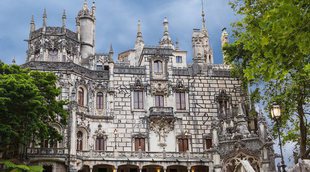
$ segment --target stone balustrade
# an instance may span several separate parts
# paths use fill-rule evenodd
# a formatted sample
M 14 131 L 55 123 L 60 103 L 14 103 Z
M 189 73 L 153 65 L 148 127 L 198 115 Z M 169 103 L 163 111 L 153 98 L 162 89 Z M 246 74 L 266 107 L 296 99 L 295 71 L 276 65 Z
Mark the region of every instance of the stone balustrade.
M 150 111 L 150 116 L 173 116 L 173 107 L 152 107 L 148 110 Z
M 67 156 L 69 154 L 69 150 L 66 148 L 27 148 L 27 155 L 30 156 L 54 156 L 52 157 L 61 156 Z
M 111 160 L 115 159 L 120 160 L 137 160 L 142 159 L 145 161 L 158 161 L 162 160 L 181 161 L 212 161 L 212 157 L 213 155 L 212 151 L 208 152 L 164 152 L 166 151 L 160 152 L 153 152 L 131 151 L 101 151 L 91 150 L 89 151 L 77 151 L 77 157 L 86 160 L 92 159 Z

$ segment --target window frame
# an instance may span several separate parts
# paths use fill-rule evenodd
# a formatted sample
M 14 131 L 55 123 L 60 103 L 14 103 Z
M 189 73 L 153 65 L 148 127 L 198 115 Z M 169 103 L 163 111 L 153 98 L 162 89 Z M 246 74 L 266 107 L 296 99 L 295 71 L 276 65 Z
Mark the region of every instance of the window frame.
M 189 138 L 180 138 L 176 139 L 178 140 L 178 148 L 179 152 L 185 153 L 185 152 L 189 151 Z M 184 144 L 185 143 L 187 144 Z
M 105 147 L 106 143 L 105 145 L 105 140 L 104 136 L 98 136 L 97 138 L 96 136 L 95 143 L 95 150 L 98 151 L 105 151 Z
M 134 139 L 134 145 L 135 151 L 140 151 L 138 150 L 145 151 L 146 145 L 146 139 L 143 137 L 137 137 L 135 138 Z M 143 141 L 143 142 L 140 141 L 144 140 Z
M 78 105 L 83 106 L 84 106 L 85 101 L 84 103 L 85 93 L 84 88 L 80 87 L 78 89 L 78 99 L 77 97 L 78 101 Z
M 185 92 L 177 92 L 175 93 L 176 105 L 176 109 L 179 110 L 186 110 L 186 96 Z
M 164 95 L 155 95 L 155 107 L 164 107 L 165 105 L 165 100 Z
M 77 134 L 77 145 L 76 150 L 78 151 L 82 151 L 83 149 L 83 132 L 82 131 L 78 131 Z
M 144 109 L 144 98 L 145 100 L 144 95 L 144 91 L 142 90 L 134 90 L 133 93 L 133 108 L 136 109 Z
M 176 63 L 183 63 L 183 57 L 181 56 L 176 56 Z
M 163 73 L 163 62 L 160 60 L 155 60 L 154 63 L 154 73 Z
M 104 105 L 104 93 L 102 92 L 97 92 L 96 97 L 96 109 L 99 110 L 103 110 L 105 108 Z M 99 95 L 100 93 L 100 97 Z

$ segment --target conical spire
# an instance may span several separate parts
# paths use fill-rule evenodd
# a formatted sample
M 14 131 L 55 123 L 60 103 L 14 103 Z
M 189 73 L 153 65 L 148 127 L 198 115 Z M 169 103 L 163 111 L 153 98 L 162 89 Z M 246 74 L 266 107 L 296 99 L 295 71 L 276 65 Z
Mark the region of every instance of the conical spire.
M 30 32 L 36 31 L 35 30 L 35 26 L 34 17 L 32 14 L 30 25 Z
M 83 6 L 83 10 L 86 11 L 88 10 L 88 5 L 87 0 L 85 0 Z
M 201 0 L 202 4 L 202 14 L 201 12 L 202 20 L 202 30 L 206 30 L 206 24 L 204 23 L 206 23 L 205 19 L 205 15 L 204 10 L 203 0 Z
M 141 21 L 139 20 L 138 19 L 137 32 L 136 43 L 135 41 L 136 46 L 140 44 L 140 43 L 144 43 L 141 30 Z
M 114 63 L 113 59 L 114 51 L 112 45 L 113 44 L 110 44 L 109 57 L 109 62 L 110 62 Z
M 114 54 L 114 51 L 111 43 L 110 46 L 109 54 Z
M 168 26 L 168 21 L 167 17 L 165 17 L 163 22 L 164 30 L 164 36 L 168 36 L 169 35 Z
M 92 16 L 95 16 L 96 6 L 95 5 L 95 1 L 93 1 L 92 6 Z
M 66 19 L 67 19 L 66 15 L 66 11 L 64 9 L 62 17 L 62 27 L 65 28 L 66 26 Z
M 16 64 L 16 60 L 15 55 L 12 60 L 12 64 Z
M 173 48 L 174 49 L 172 40 L 171 39 L 169 35 L 168 24 L 169 24 L 168 21 L 167 17 L 165 17 L 163 23 L 164 29 L 164 33 L 162 39 L 161 37 L 160 45 L 163 46 L 169 46 Z
M 43 27 L 46 27 L 47 25 L 47 13 L 45 8 L 44 7 L 43 18 Z

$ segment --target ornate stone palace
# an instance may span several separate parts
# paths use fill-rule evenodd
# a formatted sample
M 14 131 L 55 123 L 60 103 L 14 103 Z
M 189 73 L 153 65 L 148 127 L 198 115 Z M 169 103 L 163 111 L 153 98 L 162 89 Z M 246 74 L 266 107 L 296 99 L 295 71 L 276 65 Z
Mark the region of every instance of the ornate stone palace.
M 52 124 L 63 136 L 63 141 L 55 143 L 49 140 L 44 141 L 38 145 L 30 145 L 27 149 L 27 156 L 30 162 L 36 164 L 42 164 L 47 172 L 89 172 L 218 172 L 222 171 L 229 172 L 248 170 L 252 168 L 256 171 L 267 172 L 274 171 L 274 155 L 265 120 L 261 114 L 256 113 L 247 96 L 242 90 L 240 80 L 231 76 L 230 71 L 230 66 L 225 64 L 213 64 L 214 57 L 209 41 L 209 37 L 205 24 L 204 12 L 202 10 L 202 29 L 193 29 L 192 40 L 192 64 L 187 64 L 187 52 L 179 49 L 178 44 L 173 42 L 169 34 L 167 17 L 163 22 L 163 35 L 158 45 L 148 46 L 144 44 L 140 23 L 138 23 L 136 40 L 134 48 L 120 53 L 115 61 L 112 45 L 108 53 L 95 53 L 96 4 L 89 7 L 86 1 L 76 17 L 76 31 L 69 30 L 66 26 L 66 13 L 62 17 L 62 27 L 55 27 L 47 26 L 47 15 L 44 11 L 42 28 L 36 28 L 34 20 L 31 21 L 26 64 L 22 66 L 37 70 L 54 72 L 59 78 L 58 85 L 63 90 L 59 99 L 69 100 L 70 104 L 66 107 L 70 113 L 68 125 Z M 228 43 L 228 34 L 224 29 L 221 38 L 223 44 Z

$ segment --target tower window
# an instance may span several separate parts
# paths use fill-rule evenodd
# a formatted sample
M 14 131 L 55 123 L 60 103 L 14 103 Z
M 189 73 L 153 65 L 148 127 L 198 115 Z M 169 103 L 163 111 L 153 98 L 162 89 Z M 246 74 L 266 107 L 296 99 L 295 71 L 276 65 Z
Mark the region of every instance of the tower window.
M 78 103 L 80 106 L 84 106 L 84 89 L 83 88 L 79 88 L 78 93 Z
M 98 92 L 96 98 L 96 108 L 99 109 L 103 109 L 103 93 L 102 92 Z
M 162 73 L 162 62 L 159 60 L 155 61 L 154 62 L 154 72 L 157 73 Z
M 134 109 L 142 109 L 144 108 L 144 104 L 143 91 L 141 91 L 135 90 L 134 93 L 134 101 L 133 99 L 134 103 Z
M 205 142 L 206 149 L 211 149 L 212 147 L 212 138 L 207 138 L 206 137 Z
M 97 137 L 96 140 L 96 145 L 95 146 L 96 150 L 104 150 L 104 144 L 105 146 L 104 142 L 104 138 L 102 137 Z
M 179 110 L 185 110 L 186 108 L 185 93 L 186 92 L 176 92 L 176 109 Z
M 162 95 L 156 95 L 155 98 L 155 106 L 158 107 L 163 107 L 164 105 L 164 96 Z
M 77 136 L 77 150 L 79 151 L 83 150 L 83 133 L 80 131 L 78 131 Z
M 140 148 L 142 150 L 140 151 L 145 151 L 145 138 L 135 138 L 135 151 L 139 151 Z
M 179 152 L 185 152 L 189 150 L 188 141 L 188 139 L 186 138 L 179 138 L 178 140 L 178 144 Z
M 182 63 L 182 56 L 176 56 L 176 63 Z

